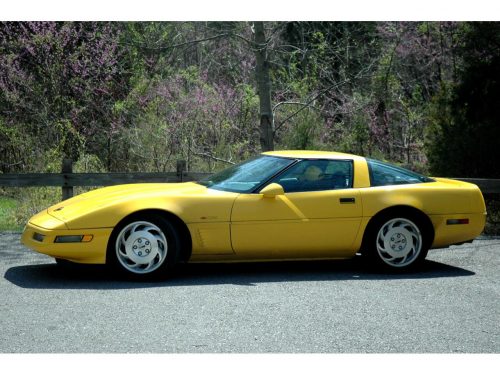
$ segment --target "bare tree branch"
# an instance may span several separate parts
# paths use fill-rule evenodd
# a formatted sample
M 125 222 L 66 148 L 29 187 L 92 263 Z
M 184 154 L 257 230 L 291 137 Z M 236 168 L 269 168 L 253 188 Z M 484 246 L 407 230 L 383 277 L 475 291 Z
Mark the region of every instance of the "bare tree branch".
M 274 134 L 289 120 L 294 117 L 305 109 L 314 101 L 322 95 L 327 92 L 335 88 L 345 84 L 349 82 L 362 76 L 365 72 L 369 71 L 375 62 L 374 59 L 368 66 L 358 72 L 354 77 L 345 79 L 344 81 L 335 83 L 328 87 L 322 90 L 304 103 L 302 107 L 280 122 L 280 124 L 275 127 L 273 134 Z
M 182 47 L 187 45 L 199 43 L 212 40 L 217 39 L 224 37 L 230 36 L 233 34 L 224 33 L 204 38 L 192 40 L 180 43 L 170 45 L 166 46 L 153 47 L 149 46 L 143 44 L 139 45 L 140 48 L 153 51 L 160 51 Z M 137 47 L 137 45 L 133 45 L 129 43 L 124 43 L 122 42 L 121 44 L 130 46 L 134 46 Z
M 222 38 L 227 37 L 232 37 L 240 39 L 244 41 L 252 47 L 256 46 L 256 43 L 250 40 L 239 34 L 231 32 L 227 32 L 203 38 L 191 40 L 171 45 L 154 47 L 143 44 L 138 45 L 124 42 L 121 42 L 122 45 L 138 47 L 146 50 L 155 51 L 163 51 L 167 50 L 204 42 Z M 265 48 L 267 45 L 267 43 L 260 47 L 261 48 Z M 175 39 L 179 35 L 176 35 Z
M 234 165 L 237 163 L 230 161 L 232 160 L 227 160 L 220 158 L 217 157 L 207 153 L 194 151 L 195 150 L 190 149 L 190 152 L 195 155 L 198 156 L 212 159 L 213 160 L 226 163 L 229 164 Z
M 297 101 L 287 101 L 283 102 L 280 102 L 273 106 L 273 108 L 272 110 L 274 115 L 275 110 L 279 107 L 283 105 L 299 105 L 306 106 L 313 109 L 320 111 L 321 111 L 321 109 L 312 105 L 311 105 L 308 103 L 301 102 Z

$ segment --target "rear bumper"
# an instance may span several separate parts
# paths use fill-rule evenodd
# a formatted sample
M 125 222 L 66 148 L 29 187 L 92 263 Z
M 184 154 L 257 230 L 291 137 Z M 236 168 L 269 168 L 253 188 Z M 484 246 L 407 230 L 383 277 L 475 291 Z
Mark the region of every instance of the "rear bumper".
M 480 235 L 484 229 L 486 218 L 486 212 L 482 213 L 470 213 L 446 215 L 429 215 L 435 230 L 435 234 L 433 243 L 431 247 L 436 248 L 446 247 L 455 244 L 459 244 L 469 242 Z M 451 225 L 446 223 L 451 219 L 467 219 L 469 220 L 468 224 L 455 224 Z
M 113 228 L 85 229 L 74 230 L 60 229 L 45 229 L 30 222 L 26 225 L 21 238 L 21 242 L 27 247 L 37 252 L 57 258 L 69 260 L 76 263 L 103 264 L 106 262 L 106 251 L 109 237 Z M 85 235 L 90 233 L 93 237 L 90 242 L 64 243 L 54 243 L 56 236 L 72 236 Z

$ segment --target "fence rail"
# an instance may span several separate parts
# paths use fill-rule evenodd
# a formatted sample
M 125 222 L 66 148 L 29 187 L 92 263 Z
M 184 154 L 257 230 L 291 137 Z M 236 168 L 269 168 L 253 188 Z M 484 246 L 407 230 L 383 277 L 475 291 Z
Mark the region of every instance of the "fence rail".
M 36 173 L 14 174 L 0 174 L 0 186 L 19 187 L 42 186 L 104 186 L 129 183 L 152 182 L 181 182 L 198 180 L 211 174 L 209 173 L 183 172 L 181 176 L 174 172 L 158 173 L 73 173 L 69 174 L 57 173 Z
M 472 183 L 477 185 L 481 190 L 483 194 L 500 194 L 500 179 L 493 179 L 473 178 L 453 178 L 457 180 L 458 180 Z
M 61 173 L 32 173 L 10 174 L 0 174 L 0 186 L 13 187 L 57 186 L 62 188 L 63 196 L 63 200 L 73 196 L 73 186 L 107 186 L 120 184 L 148 182 L 152 183 L 157 182 L 178 182 L 193 181 L 201 179 L 210 175 L 210 173 L 189 172 L 185 170 L 186 162 L 181 160 L 177 162 L 177 170 L 173 172 L 143 173 L 144 172 L 122 173 L 72 173 L 72 162 L 69 160 L 64 160 Z M 483 194 L 500 194 L 500 179 L 464 178 L 456 178 L 454 179 L 473 183 L 479 186 Z

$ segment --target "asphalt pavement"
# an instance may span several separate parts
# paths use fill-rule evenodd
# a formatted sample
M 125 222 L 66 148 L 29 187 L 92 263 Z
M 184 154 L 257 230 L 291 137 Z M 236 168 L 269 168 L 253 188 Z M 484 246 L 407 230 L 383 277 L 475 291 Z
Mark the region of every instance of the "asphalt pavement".
M 19 233 L 0 233 L 0 349 L 0 353 L 302 353 L 500 353 L 500 238 L 481 238 L 470 244 L 430 251 L 421 271 L 408 274 L 385 274 L 366 270 L 358 260 L 230 264 L 194 264 L 183 267 L 173 279 L 155 283 L 120 280 L 110 276 L 102 266 L 84 266 L 66 269 L 56 265 L 52 258 L 30 251 L 19 243 Z

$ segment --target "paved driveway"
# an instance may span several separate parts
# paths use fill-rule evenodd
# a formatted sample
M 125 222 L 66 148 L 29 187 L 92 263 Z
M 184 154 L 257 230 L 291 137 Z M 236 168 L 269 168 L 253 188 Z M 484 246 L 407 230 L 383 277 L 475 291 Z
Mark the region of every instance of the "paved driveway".
M 0 335 L 0 352 L 83 352 L 87 353 L 134 352 L 172 353 L 177 352 L 304 352 L 341 353 L 400 352 L 407 353 L 500 352 L 500 239 L 480 239 L 471 244 L 430 252 L 421 272 L 404 275 L 393 275 L 374 273 L 364 270 L 356 260 L 344 261 L 210 265 L 187 265 L 176 278 L 160 283 L 144 283 L 116 280 L 106 275 L 102 266 L 89 266 L 68 270 L 61 269 L 48 257 L 29 251 L 19 243 L 19 235 L 2 233 L 0 237 Z

